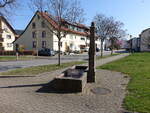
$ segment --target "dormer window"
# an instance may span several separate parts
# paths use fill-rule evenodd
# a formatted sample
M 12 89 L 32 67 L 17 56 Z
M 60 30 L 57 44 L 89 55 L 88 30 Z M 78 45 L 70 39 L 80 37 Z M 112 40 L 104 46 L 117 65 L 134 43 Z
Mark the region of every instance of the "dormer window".
M 36 25 L 33 21 L 32 26 L 32 28 L 35 29 L 36 27 Z

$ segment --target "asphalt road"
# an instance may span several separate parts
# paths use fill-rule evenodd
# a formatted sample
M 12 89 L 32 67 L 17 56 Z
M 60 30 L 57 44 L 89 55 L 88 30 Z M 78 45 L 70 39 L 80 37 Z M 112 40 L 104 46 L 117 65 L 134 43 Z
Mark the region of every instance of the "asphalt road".
M 40 57 L 40 58 L 27 61 L 14 61 L 0 62 L 0 72 L 2 72 L 15 69 L 20 68 L 22 68 L 34 66 L 46 65 L 51 64 L 57 64 L 58 60 L 57 59 L 57 55 L 53 57 Z M 79 54 L 69 55 L 61 56 L 61 63 L 69 62 L 74 61 L 78 61 L 87 60 L 88 58 L 88 54 L 86 53 L 82 53 L 84 54 Z M 110 53 L 109 51 L 105 51 L 104 54 L 105 55 L 111 54 Z M 100 53 L 97 53 L 97 55 L 100 55 Z

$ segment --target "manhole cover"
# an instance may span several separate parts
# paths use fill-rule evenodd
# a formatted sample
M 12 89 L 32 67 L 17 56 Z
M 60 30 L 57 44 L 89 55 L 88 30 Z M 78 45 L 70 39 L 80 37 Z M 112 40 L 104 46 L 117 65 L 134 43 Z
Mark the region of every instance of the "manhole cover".
M 91 92 L 95 94 L 105 95 L 111 93 L 111 90 L 104 88 L 96 87 L 98 88 L 95 88 L 91 89 Z

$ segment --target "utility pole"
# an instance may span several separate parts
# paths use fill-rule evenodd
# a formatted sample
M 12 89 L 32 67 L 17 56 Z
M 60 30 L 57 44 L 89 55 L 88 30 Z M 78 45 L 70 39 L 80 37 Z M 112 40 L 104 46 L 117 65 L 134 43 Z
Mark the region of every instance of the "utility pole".
M 89 56 L 89 68 L 87 78 L 87 82 L 90 83 L 94 83 L 95 81 L 95 26 L 94 22 L 91 23 L 90 32 L 90 41 Z

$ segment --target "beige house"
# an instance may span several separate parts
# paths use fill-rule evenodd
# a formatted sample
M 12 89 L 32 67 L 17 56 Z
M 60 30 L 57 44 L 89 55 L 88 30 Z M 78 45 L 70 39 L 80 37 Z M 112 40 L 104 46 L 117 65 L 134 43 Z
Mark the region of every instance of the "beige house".
M 9 51 L 13 51 L 13 42 L 15 41 L 16 35 L 15 31 L 4 17 L 0 16 L 0 50 Z
M 140 51 L 144 52 L 145 51 L 150 51 L 150 28 L 149 28 L 145 30 L 140 34 Z
M 30 22 L 27 26 L 23 33 L 20 36 L 14 43 L 14 45 L 18 44 L 24 47 L 25 50 L 33 51 L 36 50 L 40 50 L 43 48 L 50 48 L 56 51 L 58 51 L 58 40 L 57 36 L 53 33 L 58 28 L 58 24 L 57 23 L 53 18 L 54 17 L 50 16 L 47 12 L 41 12 L 37 11 Z M 88 46 L 89 45 L 89 41 L 87 37 L 87 33 L 89 30 L 89 28 L 81 24 L 74 24 L 64 21 L 63 20 L 63 25 L 62 29 L 63 31 L 67 31 L 67 35 L 61 39 L 61 51 L 65 52 L 66 51 L 69 49 L 73 51 L 78 50 L 80 50 Z M 97 42 L 97 46 L 99 43 L 100 42 Z M 52 29 L 53 31 L 53 32 L 51 31 Z M 15 49 L 15 46 L 14 47 Z

